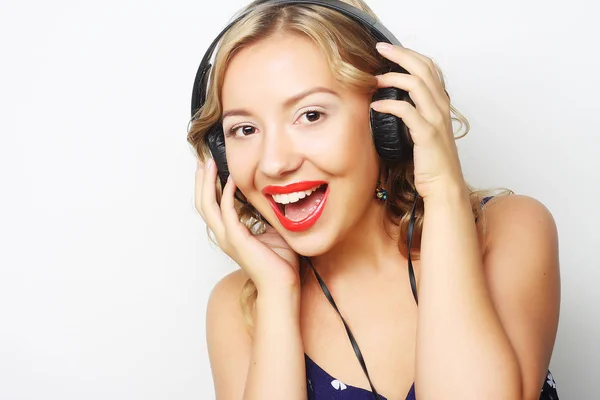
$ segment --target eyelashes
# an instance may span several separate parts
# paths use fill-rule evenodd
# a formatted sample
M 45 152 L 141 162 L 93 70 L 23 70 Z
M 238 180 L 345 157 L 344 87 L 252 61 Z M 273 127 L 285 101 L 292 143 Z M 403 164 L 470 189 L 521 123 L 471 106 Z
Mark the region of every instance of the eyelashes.
M 246 124 L 239 124 L 231 127 L 224 132 L 226 137 L 243 137 L 251 135 L 256 132 L 256 127 Z M 319 122 L 323 120 L 326 115 L 324 112 L 318 109 L 309 109 L 304 111 L 296 121 L 304 120 L 308 122 L 299 122 L 301 123 L 311 125 Z
M 242 133 L 242 136 L 247 136 L 253 133 L 255 133 L 254 132 L 256 128 L 252 126 L 248 125 L 240 125 L 242 126 L 232 127 L 232 128 L 228 130 L 228 136 L 238 136 L 237 131 L 241 129 Z M 251 131 L 252 129 L 252 132 L 247 132 L 249 127 Z
M 301 116 L 307 116 L 312 113 L 313 117 L 316 116 L 318 117 L 315 121 L 309 120 L 311 123 L 316 122 L 321 119 L 322 116 L 324 116 L 324 113 L 316 109 L 312 109 L 304 112 Z

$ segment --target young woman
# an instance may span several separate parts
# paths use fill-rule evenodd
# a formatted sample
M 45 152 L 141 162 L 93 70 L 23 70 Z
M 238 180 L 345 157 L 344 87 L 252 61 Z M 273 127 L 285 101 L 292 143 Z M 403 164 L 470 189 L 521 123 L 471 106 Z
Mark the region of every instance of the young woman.
M 511 193 L 495 196 L 470 188 L 463 178 L 452 125 L 453 114 L 466 123 L 451 105 L 441 73 L 430 59 L 410 49 L 380 41 L 356 19 L 325 5 L 256 0 L 222 36 L 201 107 L 194 114 L 187 137 L 200 158 L 196 175 L 196 206 L 219 247 L 241 267 L 221 280 L 211 293 L 207 311 L 207 339 L 216 395 L 218 400 L 249 399 L 558 399 L 549 368 L 558 322 L 560 294 L 557 229 L 549 211 L 536 199 Z M 410 162 L 387 162 L 377 147 L 371 113 L 398 117 L 409 130 L 411 147 Z M 374 92 L 383 88 L 398 88 L 411 98 L 373 101 Z M 209 151 L 208 137 L 221 138 L 225 160 L 214 162 L 215 148 Z M 347 0 L 342 2 L 375 17 L 363 0 Z M 403 68 L 389 72 L 387 64 Z

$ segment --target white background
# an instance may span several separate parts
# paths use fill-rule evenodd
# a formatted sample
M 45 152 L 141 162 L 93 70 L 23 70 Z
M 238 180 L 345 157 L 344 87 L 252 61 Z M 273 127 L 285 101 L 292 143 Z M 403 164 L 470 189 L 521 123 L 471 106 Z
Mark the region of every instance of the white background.
M 198 63 L 211 40 L 245 1 L 111 1 L 0 1 L 0 399 L 129 399 L 211 399 L 214 395 L 205 342 L 205 305 L 212 285 L 235 267 L 207 242 L 204 225 L 192 206 L 195 160 L 185 140 L 191 88 Z M 554 213 L 560 233 L 563 295 L 559 332 L 551 366 L 562 399 L 596 399 L 600 352 L 600 299 L 597 251 L 600 242 L 598 141 L 600 73 L 598 7 L 593 1 L 506 1 L 499 3 L 470 0 L 401 1 L 371 0 L 369 4 L 405 45 L 434 58 L 444 70 L 454 103 L 471 121 L 472 132 L 458 143 L 469 183 L 485 187 L 504 186 L 539 199 Z

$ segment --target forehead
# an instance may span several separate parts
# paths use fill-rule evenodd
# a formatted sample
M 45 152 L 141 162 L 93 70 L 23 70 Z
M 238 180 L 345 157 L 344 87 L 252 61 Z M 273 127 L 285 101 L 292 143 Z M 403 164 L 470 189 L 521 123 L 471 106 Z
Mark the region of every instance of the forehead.
M 235 54 L 227 68 L 222 91 L 222 99 L 224 106 L 229 107 L 246 106 L 249 101 L 256 101 L 258 96 L 263 100 L 282 101 L 289 97 L 315 86 L 322 86 L 341 91 L 341 86 L 332 73 L 328 61 L 320 48 L 309 38 L 301 34 L 281 33 L 269 37 L 247 47 Z

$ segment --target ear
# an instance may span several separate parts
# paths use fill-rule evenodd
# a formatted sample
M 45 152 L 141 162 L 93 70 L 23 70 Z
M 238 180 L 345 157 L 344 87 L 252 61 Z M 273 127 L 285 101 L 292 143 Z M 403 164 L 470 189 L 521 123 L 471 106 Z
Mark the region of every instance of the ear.
M 383 165 L 388 166 L 396 165 L 402 163 L 412 160 L 413 154 L 413 144 L 406 126 L 402 120 L 394 115 L 390 114 L 381 113 L 370 108 L 370 120 L 374 144 Z M 408 101 L 412 104 L 410 97 L 406 91 L 391 87 L 378 89 L 373 96 L 373 101 L 382 100 L 384 99 L 389 100 Z

